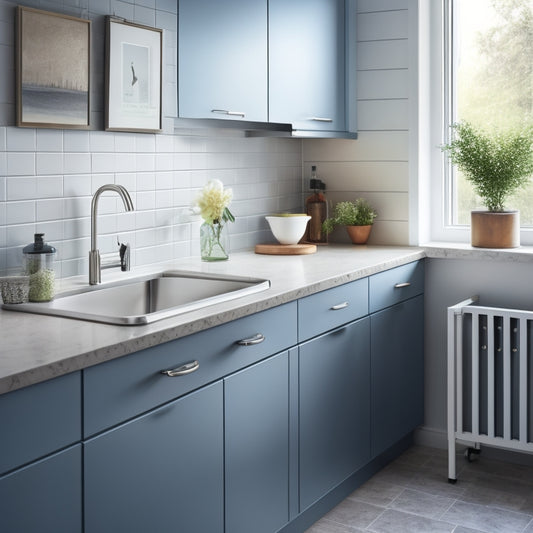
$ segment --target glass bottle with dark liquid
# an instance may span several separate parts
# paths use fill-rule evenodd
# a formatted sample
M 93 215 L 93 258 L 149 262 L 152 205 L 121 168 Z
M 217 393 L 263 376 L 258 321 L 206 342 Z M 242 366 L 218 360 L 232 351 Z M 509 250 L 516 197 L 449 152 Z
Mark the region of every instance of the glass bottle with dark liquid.
M 310 181 L 310 188 L 314 193 L 306 199 L 306 211 L 307 215 L 311 216 L 307 227 L 305 240 L 310 243 L 319 244 L 327 244 L 327 235 L 322 229 L 322 225 L 327 217 L 327 203 L 324 190 L 325 191 L 326 187 L 324 182 L 316 177 L 316 166 L 312 165 L 312 173 Z

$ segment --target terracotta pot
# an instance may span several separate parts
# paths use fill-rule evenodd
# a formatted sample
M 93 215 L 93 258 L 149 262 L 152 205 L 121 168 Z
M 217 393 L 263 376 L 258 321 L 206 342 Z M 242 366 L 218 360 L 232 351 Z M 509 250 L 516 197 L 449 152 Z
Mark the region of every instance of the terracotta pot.
M 351 240 L 353 244 L 366 244 L 370 234 L 373 225 L 366 225 L 364 226 L 346 226 L 346 229 Z
M 471 243 L 473 247 L 490 248 L 514 248 L 520 246 L 520 228 L 519 211 L 494 212 L 486 211 L 471 211 Z

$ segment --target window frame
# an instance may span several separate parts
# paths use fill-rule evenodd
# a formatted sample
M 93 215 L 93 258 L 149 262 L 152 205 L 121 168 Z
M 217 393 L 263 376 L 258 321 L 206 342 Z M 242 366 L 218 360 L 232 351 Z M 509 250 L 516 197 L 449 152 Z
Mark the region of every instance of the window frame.
M 429 188 L 431 212 L 429 213 L 430 225 L 429 240 L 433 241 L 457 243 L 470 243 L 470 225 L 453 224 L 451 205 L 454 200 L 453 189 L 454 185 L 452 165 L 446 154 L 439 147 L 449 141 L 450 128 L 455 112 L 455 102 L 453 92 L 454 79 L 453 50 L 454 41 L 457 37 L 456 22 L 453 16 L 455 0 L 441 0 L 432 3 L 428 22 L 430 26 L 428 47 L 430 51 L 430 64 L 425 70 L 425 75 L 429 77 L 430 105 L 426 110 L 430 118 L 430 184 Z M 520 234 L 521 245 L 533 245 L 533 227 L 521 227 Z M 420 39 L 420 46 L 425 45 Z

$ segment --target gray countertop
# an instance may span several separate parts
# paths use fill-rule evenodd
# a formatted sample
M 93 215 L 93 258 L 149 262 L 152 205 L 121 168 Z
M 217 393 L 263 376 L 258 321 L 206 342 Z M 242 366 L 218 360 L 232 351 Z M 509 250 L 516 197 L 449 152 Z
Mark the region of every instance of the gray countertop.
M 81 369 L 175 339 L 357 279 L 423 258 L 425 254 L 423 248 L 382 246 L 331 245 L 318 247 L 316 254 L 297 256 L 279 256 L 259 255 L 249 252 L 231 254 L 229 261 L 217 263 L 204 263 L 198 258 L 191 258 L 134 270 L 128 273 L 128 277 L 170 269 L 178 269 L 264 278 L 271 280 L 271 288 L 259 293 L 142 326 L 117 326 L 56 317 L 0 310 L 0 394 L 4 393 Z M 87 279 L 73 278 L 59 282 L 59 292 L 87 286 Z M 103 284 L 123 278 L 126 274 L 106 271 L 103 275 Z

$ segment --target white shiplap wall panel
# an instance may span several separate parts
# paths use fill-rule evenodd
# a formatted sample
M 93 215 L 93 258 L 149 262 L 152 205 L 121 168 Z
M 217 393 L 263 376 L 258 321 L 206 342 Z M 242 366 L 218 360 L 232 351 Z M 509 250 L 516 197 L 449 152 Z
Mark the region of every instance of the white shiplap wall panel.
M 404 245 L 408 240 L 408 223 L 401 221 L 384 221 L 376 219 L 369 239 L 368 244 L 373 245 Z M 330 242 L 350 243 L 349 238 L 344 227 L 337 227 L 331 234 L 329 238 Z M 364 247 L 354 246 L 354 254 L 360 250 L 364 250 Z
M 314 164 L 318 161 L 408 161 L 408 133 L 404 131 L 377 131 L 375 132 L 360 132 L 358 140 L 330 139 L 313 139 L 305 140 L 303 153 L 304 161 Z
M 407 9 L 408 5 L 408 0 L 359 0 L 357 4 L 357 12 L 360 13 L 382 11 L 387 11 L 401 9 Z
M 408 192 L 408 162 L 321 162 L 318 171 L 321 177 L 328 185 L 332 183 L 331 187 L 335 187 L 335 189 L 345 191 L 378 192 Z M 306 176 L 310 176 L 310 166 L 304 170 Z M 308 184 L 306 180 L 304 191 Z M 333 177 L 331 181 L 328 177 Z
M 397 40 L 359 42 L 357 45 L 357 71 L 369 70 L 392 69 L 399 69 L 408 68 L 409 60 L 408 39 Z
M 396 11 L 388 11 L 372 13 L 362 13 L 357 15 L 357 41 L 369 41 L 399 39 L 406 39 L 408 36 L 408 10 L 398 10 Z
M 359 100 L 357 105 L 358 121 L 358 129 L 360 132 L 376 130 L 408 130 L 409 124 L 409 108 L 407 99 L 399 100 Z
M 376 70 L 362 71 L 358 73 L 357 82 L 357 94 L 359 100 L 395 99 L 408 97 L 409 87 L 409 73 L 406 68 L 401 70 Z
M 405 0 L 359 0 L 357 10 L 357 78 L 358 139 L 353 141 L 333 139 L 325 140 L 305 140 L 303 146 L 304 170 L 304 190 L 307 190 L 311 164 L 318 165 L 318 176 L 326 182 L 328 199 L 334 204 L 339 201 L 362 197 L 368 199 L 378 212 L 369 243 L 378 244 L 404 245 L 409 243 L 409 102 L 410 86 L 408 24 L 408 6 L 413 4 Z M 338 228 L 331 236 L 332 241 L 349 242 L 344 228 Z
M 376 192 L 346 191 L 336 190 L 327 192 L 327 198 L 335 204 L 340 201 L 355 200 L 355 198 L 360 197 L 367 199 L 373 205 L 377 212 L 380 221 L 407 221 L 408 215 L 408 194 L 399 192 Z

